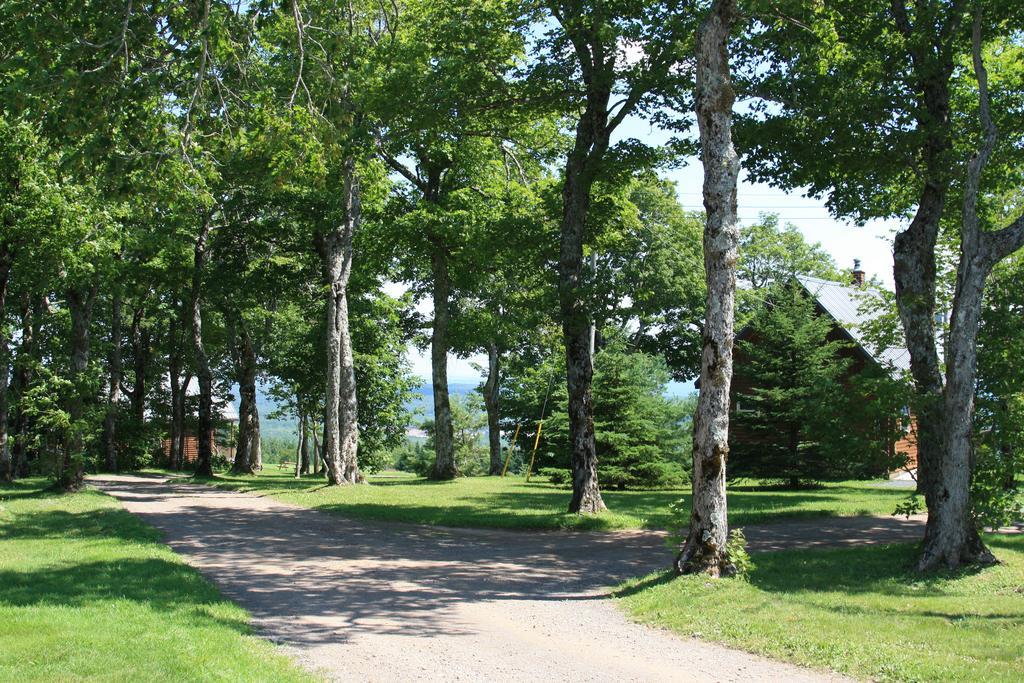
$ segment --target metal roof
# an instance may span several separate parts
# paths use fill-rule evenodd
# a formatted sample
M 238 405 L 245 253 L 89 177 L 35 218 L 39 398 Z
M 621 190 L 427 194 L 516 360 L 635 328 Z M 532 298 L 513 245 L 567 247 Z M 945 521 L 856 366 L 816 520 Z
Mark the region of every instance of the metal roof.
M 895 371 L 910 371 L 910 354 L 906 347 L 876 348 L 864 339 L 863 325 L 875 319 L 876 314 L 864 305 L 874 301 L 879 301 L 883 295 L 876 289 L 820 279 L 808 276 L 799 275 L 795 277 L 802 286 L 852 339 L 874 360 L 883 367 Z

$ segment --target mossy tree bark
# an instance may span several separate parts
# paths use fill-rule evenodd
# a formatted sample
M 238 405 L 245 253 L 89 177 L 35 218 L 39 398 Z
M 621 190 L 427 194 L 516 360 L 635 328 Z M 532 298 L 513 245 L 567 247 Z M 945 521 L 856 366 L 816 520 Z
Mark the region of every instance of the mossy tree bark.
M 736 572 L 727 552 L 728 528 L 725 482 L 728 442 L 736 273 L 739 233 L 736 196 L 739 161 L 732 142 L 732 109 L 735 97 L 730 78 L 728 38 L 737 16 L 735 0 L 715 0 L 698 30 L 696 45 L 696 109 L 704 171 L 703 197 L 706 214 L 704 249 L 707 301 L 698 403 L 694 417 L 692 501 L 689 531 L 684 545 L 675 562 L 677 573 L 705 573 L 714 576 L 726 575 Z
M 918 566 L 923 571 L 943 566 L 955 568 L 963 564 L 990 564 L 997 561 L 983 542 L 971 513 L 970 486 L 974 459 L 974 402 L 977 374 L 977 338 L 985 283 L 994 265 L 1024 245 L 1024 214 L 1003 229 L 990 231 L 982 229 L 977 207 L 982 174 L 992 155 L 998 135 L 991 115 L 987 76 L 982 53 L 982 10 L 979 4 L 975 11 L 972 33 L 972 61 L 979 92 L 979 115 L 983 137 L 969 162 L 963 197 L 959 263 L 947 345 L 946 378 L 943 396 L 941 432 L 941 457 L 929 478 L 928 499 L 929 518 Z
M 327 327 L 326 348 L 327 372 L 324 425 L 324 457 L 329 482 L 335 486 L 363 482 L 364 478 L 358 467 L 357 453 L 359 436 L 358 427 L 357 399 L 347 294 L 353 255 L 353 238 L 361 218 L 359 186 L 355 160 L 351 158 L 344 163 L 342 190 L 344 194 L 345 208 L 341 223 L 333 229 L 318 236 L 317 246 L 320 253 L 327 294 Z

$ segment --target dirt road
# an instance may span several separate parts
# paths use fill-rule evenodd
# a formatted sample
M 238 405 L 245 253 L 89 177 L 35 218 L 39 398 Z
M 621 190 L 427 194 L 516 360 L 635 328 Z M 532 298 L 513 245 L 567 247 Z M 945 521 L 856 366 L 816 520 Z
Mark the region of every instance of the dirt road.
M 685 639 L 627 621 L 606 596 L 606 586 L 665 566 L 670 558 L 659 534 L 650 532 L 596 533 L 539 533 L 445 529 L 358 521 L 283 504 L 272 499 L 148 477 L 110 476 L 90 478 L 93 485 L 119 499 L 127 509 L 162 531 L 167 543 L 253 615 L 255 627 L 308 667 L 333 680 L 372 681 L 436 680 L 453 681 L 806 681 L 839 680 L 827 673 L 810 671 L 694 639 Z M 916 521 L 883 529 L 894 538 L 921 532 Z M 780 543 L 751 528 L 748 532 L 755 550 Z M 849 540 L 848 529 L 838 538 Z

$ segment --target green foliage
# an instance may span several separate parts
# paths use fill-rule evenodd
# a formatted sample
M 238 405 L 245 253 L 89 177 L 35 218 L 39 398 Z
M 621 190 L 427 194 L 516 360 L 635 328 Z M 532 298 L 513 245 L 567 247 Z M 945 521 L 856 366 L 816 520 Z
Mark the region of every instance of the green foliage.
M 993 272 L 987 288 L 978 340 L 978 388 L 976 400 L 975 436 L 976 460 L 972 481 L 971 501 L 974 514 L 980 525 L 997 527 L 1008 524 L 1021 518 L 1024 513 L 1024 494 L 1021 490 L 1021 476 L 1024 471 L 1024 366 L 1018 361 L 1024 354 L 1024 256 L 1019 254 L 999 265 Z
M 664 394 L 671 375 L 661 357 L 631 350 L 623 335 L 614 333 L 596 355 L 593 389 L 594 413 L 599 479 L 604 489 L 669 487 L 685 483 L 690 448 L 689 421 L 692 414 L 692 402 L 666 398 Z M 557 355 L 546 357 L 542 365 L 531 368 L 520 375 L 510 377 L 503 390 L 504 417 L 523 425 L 520 438 L 525 453 L 532 448 L 536 422 L 542 410 L 544 396 L 548 398 L 548 415 L 545 419 L 535 469 L 568 469 L 569 453 L 564 376 Z M 555 475 L 553 481 L 562 482 L 562 476 Z
M 271 436 L 261 435 L 261 441 L 262 457 L 264 465 L 275 465 L 285 461 L 295 464 L 295 456 L 298 442 L 296 437 L 291 437 Z
M 893 469 L 887 450 L 902 423 L 901 385 L 890 379 L 884 371 L 858 355 L 846 339 L 833 333 L 832 319 L 818 313 L 814 302 L 794 280 L 773 289 L 742 335 L 735 363 L 737 380 L 730 449 L 730 475 L 784 480 L 794 487 L 802 482 L 863 477 Z M 847 377 L 854 368 L 858 374 Z
M 747 543 L 745 535 L 741 528 L 735 528 L 730 530 L 726 545 L 726 555 L 729 561 L 735 568 L 736 572 L 734 576 L 739 578 L 748 579 L 756 566 L 747 548 Z
M 489 457 L 485 439 L 487 421 L 479 394 L 472 393 L 465 395 L 453 395 L 450 402 L 453 430 L 456 468 L 460 476 L 476 476 L 487 473 L 489 463 Z M 408 466 L 420 476 L 427 476 L 433 464 L 432 459 L 426 469 L 422 469 L 423 462 L 417 458 L 422 455 L 422 451 L 416 453 L 417 459 L 410 462 Z M 423 423 L 422 427 L 427 434 L 426 449 L 432 451 L 434 447 L 433 443 L 434 423 L 430 420 Z
M 604 488 L 666 487 L 679 485 L 686 480 L 685 465 L 689 451 L 688 428 L 690 415 L 685 413 L 681 402 L 665 398 L 664 394 L 670 376 L 663 360 L 656 356 L 628 351 L 624 341 L 613 340 L 596 356 L 594 390 L 595 396 L 594 417 L 600 480 Z
M 567 468 L 545 467 L 540 469 L 536 472 L 539 476 L 547 478 L 550 483 L 556 486 L 565 487 L 571 484 L 571 473 Z
M 599 183 L 595 188 L 588 220 L 595 233 L 590 248 L 596 257 L 596 272 L 592 273 L 590 300 L 598 329 L 636 330 L 627 336 L 636 349 L 664 357 L 674 379 L 681 380 L 691 379 L 698 374 L 702 339 L 699 331 L 704 319 L 705 291 L 703 267 L 703 219 L 699 213 L 684 210 L 679 202 L 675 185 L 647 172 L 630 178 L 619 178 L 613 183 Z
M 988 444 L 982 444 L 976 453 L 977 461 L 972 472 L 971 489 L 971 502 L 972 514 L 980 527 L 997 528 L 1014 524 L 1024 517 L 1024 500 L 1019 473 L 1024 471 L 1020 450 L 1002 450 L 992 447 Z
M 394 451 L 394 463 L 396 470 L 413 473 L 422 477 L 429 476 L 434 460 L 434 454 L 428 450 L 423 442 L 416 442 L 408 441 Z
M 747 324 L 773 289 L 787 284 L 795 275 L 808 275 L 827 280 L 843 282 L 849 281 L 850 275 L 841 271 L 832 258 L 818 243 L 808 243 L 801 232 L 791 224 L 780 226 L 778 214 L 762 214 L 759 221 L 742 227 L 739 246 L 739 258 L 737 264 L 737 297 L 736 330 Z
M 898 503 L 892 514 L 895 516 L 903 516 L 909 519 L 910 517 L 921 513 L 924 509 L 924 502 L 922 497 L 915 493 L 912 493 Z

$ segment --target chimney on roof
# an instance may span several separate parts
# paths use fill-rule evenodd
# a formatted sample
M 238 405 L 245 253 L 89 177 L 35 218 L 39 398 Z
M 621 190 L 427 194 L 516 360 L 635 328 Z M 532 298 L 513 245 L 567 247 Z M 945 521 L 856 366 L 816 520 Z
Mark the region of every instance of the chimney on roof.
M 861 268 L 861 263 L 860 259 L 854 259 L 854 267 L 852 273 L 852 283 L 856 286 L 863 286 L 865 282 L 865 272 Z

